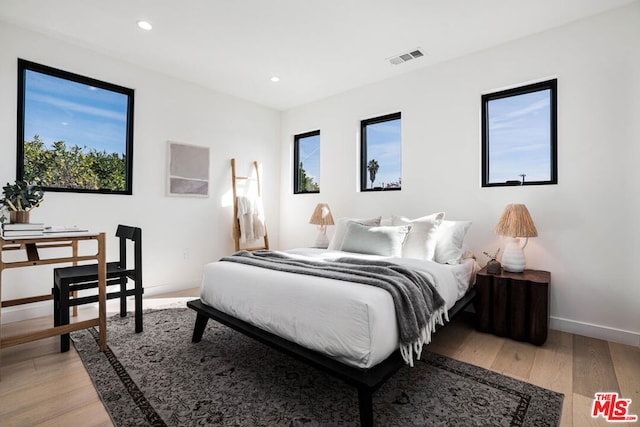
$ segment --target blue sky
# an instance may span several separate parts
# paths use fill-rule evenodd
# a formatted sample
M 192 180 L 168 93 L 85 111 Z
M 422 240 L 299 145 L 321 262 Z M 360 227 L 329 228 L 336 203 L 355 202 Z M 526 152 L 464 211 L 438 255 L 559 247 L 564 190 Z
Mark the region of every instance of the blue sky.
M 489 157 L 490 171 L 489 182 L 503 182 L 507 180 L 520 180 L 519 174 L 526 174 L 526 181 L 550 180 L 550 89 L 536 92 L 493 100 L 488 102 L 489 132 Z
M 374 186 L 380 186 L 399 181 L 401 177 L 401 119 L 397 119 L 367 126 L 367 165 L 370 160 L 375 159 L 379 165 L 379 169 L 376 175 Z M 367 169 L 367 188 L 371 188 L 371 183 Z
M 303 163 L 303 167 L 308 176 L 312 177 L 317 184 L 320 185 L 320 135 L 316 135 L 298 139 L 298 147 L 299 161 Z
M 126 129 L 127 95 L 109 91 L 36 72 L 27 69 L 25 81 L 25 140 L 30 141 L 36 133 L 48 148 L 56 141 L 64 141 L 68 147 L 75 145 L 91 148 L 109 153 L 115 152 L 123 154 L 126 152 Z

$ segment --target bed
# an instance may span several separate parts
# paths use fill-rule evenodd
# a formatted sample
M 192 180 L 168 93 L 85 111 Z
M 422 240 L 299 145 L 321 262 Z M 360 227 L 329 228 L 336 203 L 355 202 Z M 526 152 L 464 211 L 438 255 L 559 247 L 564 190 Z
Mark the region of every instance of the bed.
M 213 319 L 337 377 L 358 389 L 359 405 L 361 425 L 373 425 L 372 395 L 391 375 L 419 355 L 415 354 L 409 359 L 399 351 L 399 332 L 396 320 L 396 307 L 390 293 L 384 289 L 366 284 L 269 269 L 224 259 L 205 266 L 199 300 L 189 302 L 188 306 L 198 312 L 192 340 L 198 343 L 202 338 L 208 319 Z M 445 263 L 403 255 L 415 255 L 403 250 L 408 241 L 409 226 L 395 225 L 387 228 L 399 235 L 399 244 L 385 235 L 387 246 L 384 250 L 370 249 L 380 244 L 359 233 L 386 227 L 366 224 L 353 235 L 349 232 L 356 227 L 349 221 L 342 237 L 337 229 L 332 242 L 340 237 L 342 241 L 326 250 L 303 248 L 286 251 L 281 254 L 289 259 L 317 263 L 333 263 L 347 258 L 372 262 L 390 263 L 418 272 L 430 282 L 442 298 L 444 305 L 445 319 L 456 314 L 472 301 L 474 294 L 472 287 L 478 266 L 472 257 L 464 258 L 460 252 L 455 263 Z M 354 237 L 366 243 L 367 253 L 350 245 L 349 240 Z

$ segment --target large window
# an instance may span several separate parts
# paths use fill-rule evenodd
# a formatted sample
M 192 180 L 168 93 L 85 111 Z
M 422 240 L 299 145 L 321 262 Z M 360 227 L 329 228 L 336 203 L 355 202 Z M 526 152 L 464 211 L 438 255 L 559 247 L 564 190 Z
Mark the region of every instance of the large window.
M 361 171 L 360 187 L 362 191 L 401 190 L 401 112 L 361 121 Z
M 309 193 L 320 193 L 320 130 L 297 135 L 294 136 L 294 194 Z
M 17 179 L 37 184 L 49 191 L 61 191 L 132 194 L 133 114 L 134 90 L 27 61 L 18 59 L 18 121 L 17 144 Z
M 482 95 L 482 186 L 557 184 L 557 79 L 537 83 L 494 93 Z

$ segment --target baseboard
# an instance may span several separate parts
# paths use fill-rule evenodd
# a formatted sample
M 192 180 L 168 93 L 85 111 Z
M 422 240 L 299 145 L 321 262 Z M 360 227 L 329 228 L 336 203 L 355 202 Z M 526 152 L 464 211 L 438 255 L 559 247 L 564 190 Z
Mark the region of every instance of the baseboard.
M 53 301 L 47 301 L 45 302 L 41 302 L 3 308 L 1 317 L 2 324 L 11 323 L 29 319 L 47 316 L 53 316 L 53 305 Z M 53 317 L 52 318 L 52 326 L 53 324 Z
M 552 316 L 550 319 L 550 328 L 556 330 L 589 337 L 633 346 L 640 347 L 640 332 L 636 332 L 624 330 L 572 320 Z
M 199 288 L 201 283 L 200 280 L 196 281 L 178 284 L 170 284 L 158 285 L 151 287 L 145 287 L 144 292 L 144 296 L 152 296 L 185 290 L 188 289 Z
M 1 320 L 2 324 L 6 324 L 39 317 L 49 316 L 53 316 L 53 300 L 10 307 L 2 308 Z M 200 286 L 200 281 L 193 282 L 178 284 L 173 284 L 161 285 L 149 287 L 145 287 L 144 292 L 144 296 L 153 296 L 190 289 Z M 109 300 L 107 304 L 118 304 L 113 300 Z M 92 306 L 87 304 L 87 307 Z

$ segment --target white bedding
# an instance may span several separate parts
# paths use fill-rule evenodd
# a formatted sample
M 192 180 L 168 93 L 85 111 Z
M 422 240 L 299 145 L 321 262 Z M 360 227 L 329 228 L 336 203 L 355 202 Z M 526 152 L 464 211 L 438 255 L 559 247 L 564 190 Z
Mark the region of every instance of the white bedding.
M 203 302 L 221 311 L 303 346 L 323 353 L 344 363 L 361 368 L 368 368 L 377 364 L 385 359 L 398 348 L 398 333 L 393 302 L 389 293 L 377 287 L 336 280 L 277 271 L 231 262 L 215 262 L 205 265 L 200 295 Z M 346 256 L 373 259 L 384 259 L 416 269 L 426 275 L 433 283 L 449 309 L 465 294 L 470 282 L 475 276 L 477 265 L 474 259 L 467 259 L 457 265 L 445 265 L 434 262 L 405 258 L 388 258 L 344 252 L 305 248 L 286 251 L 289 255 L 329 260 Z

